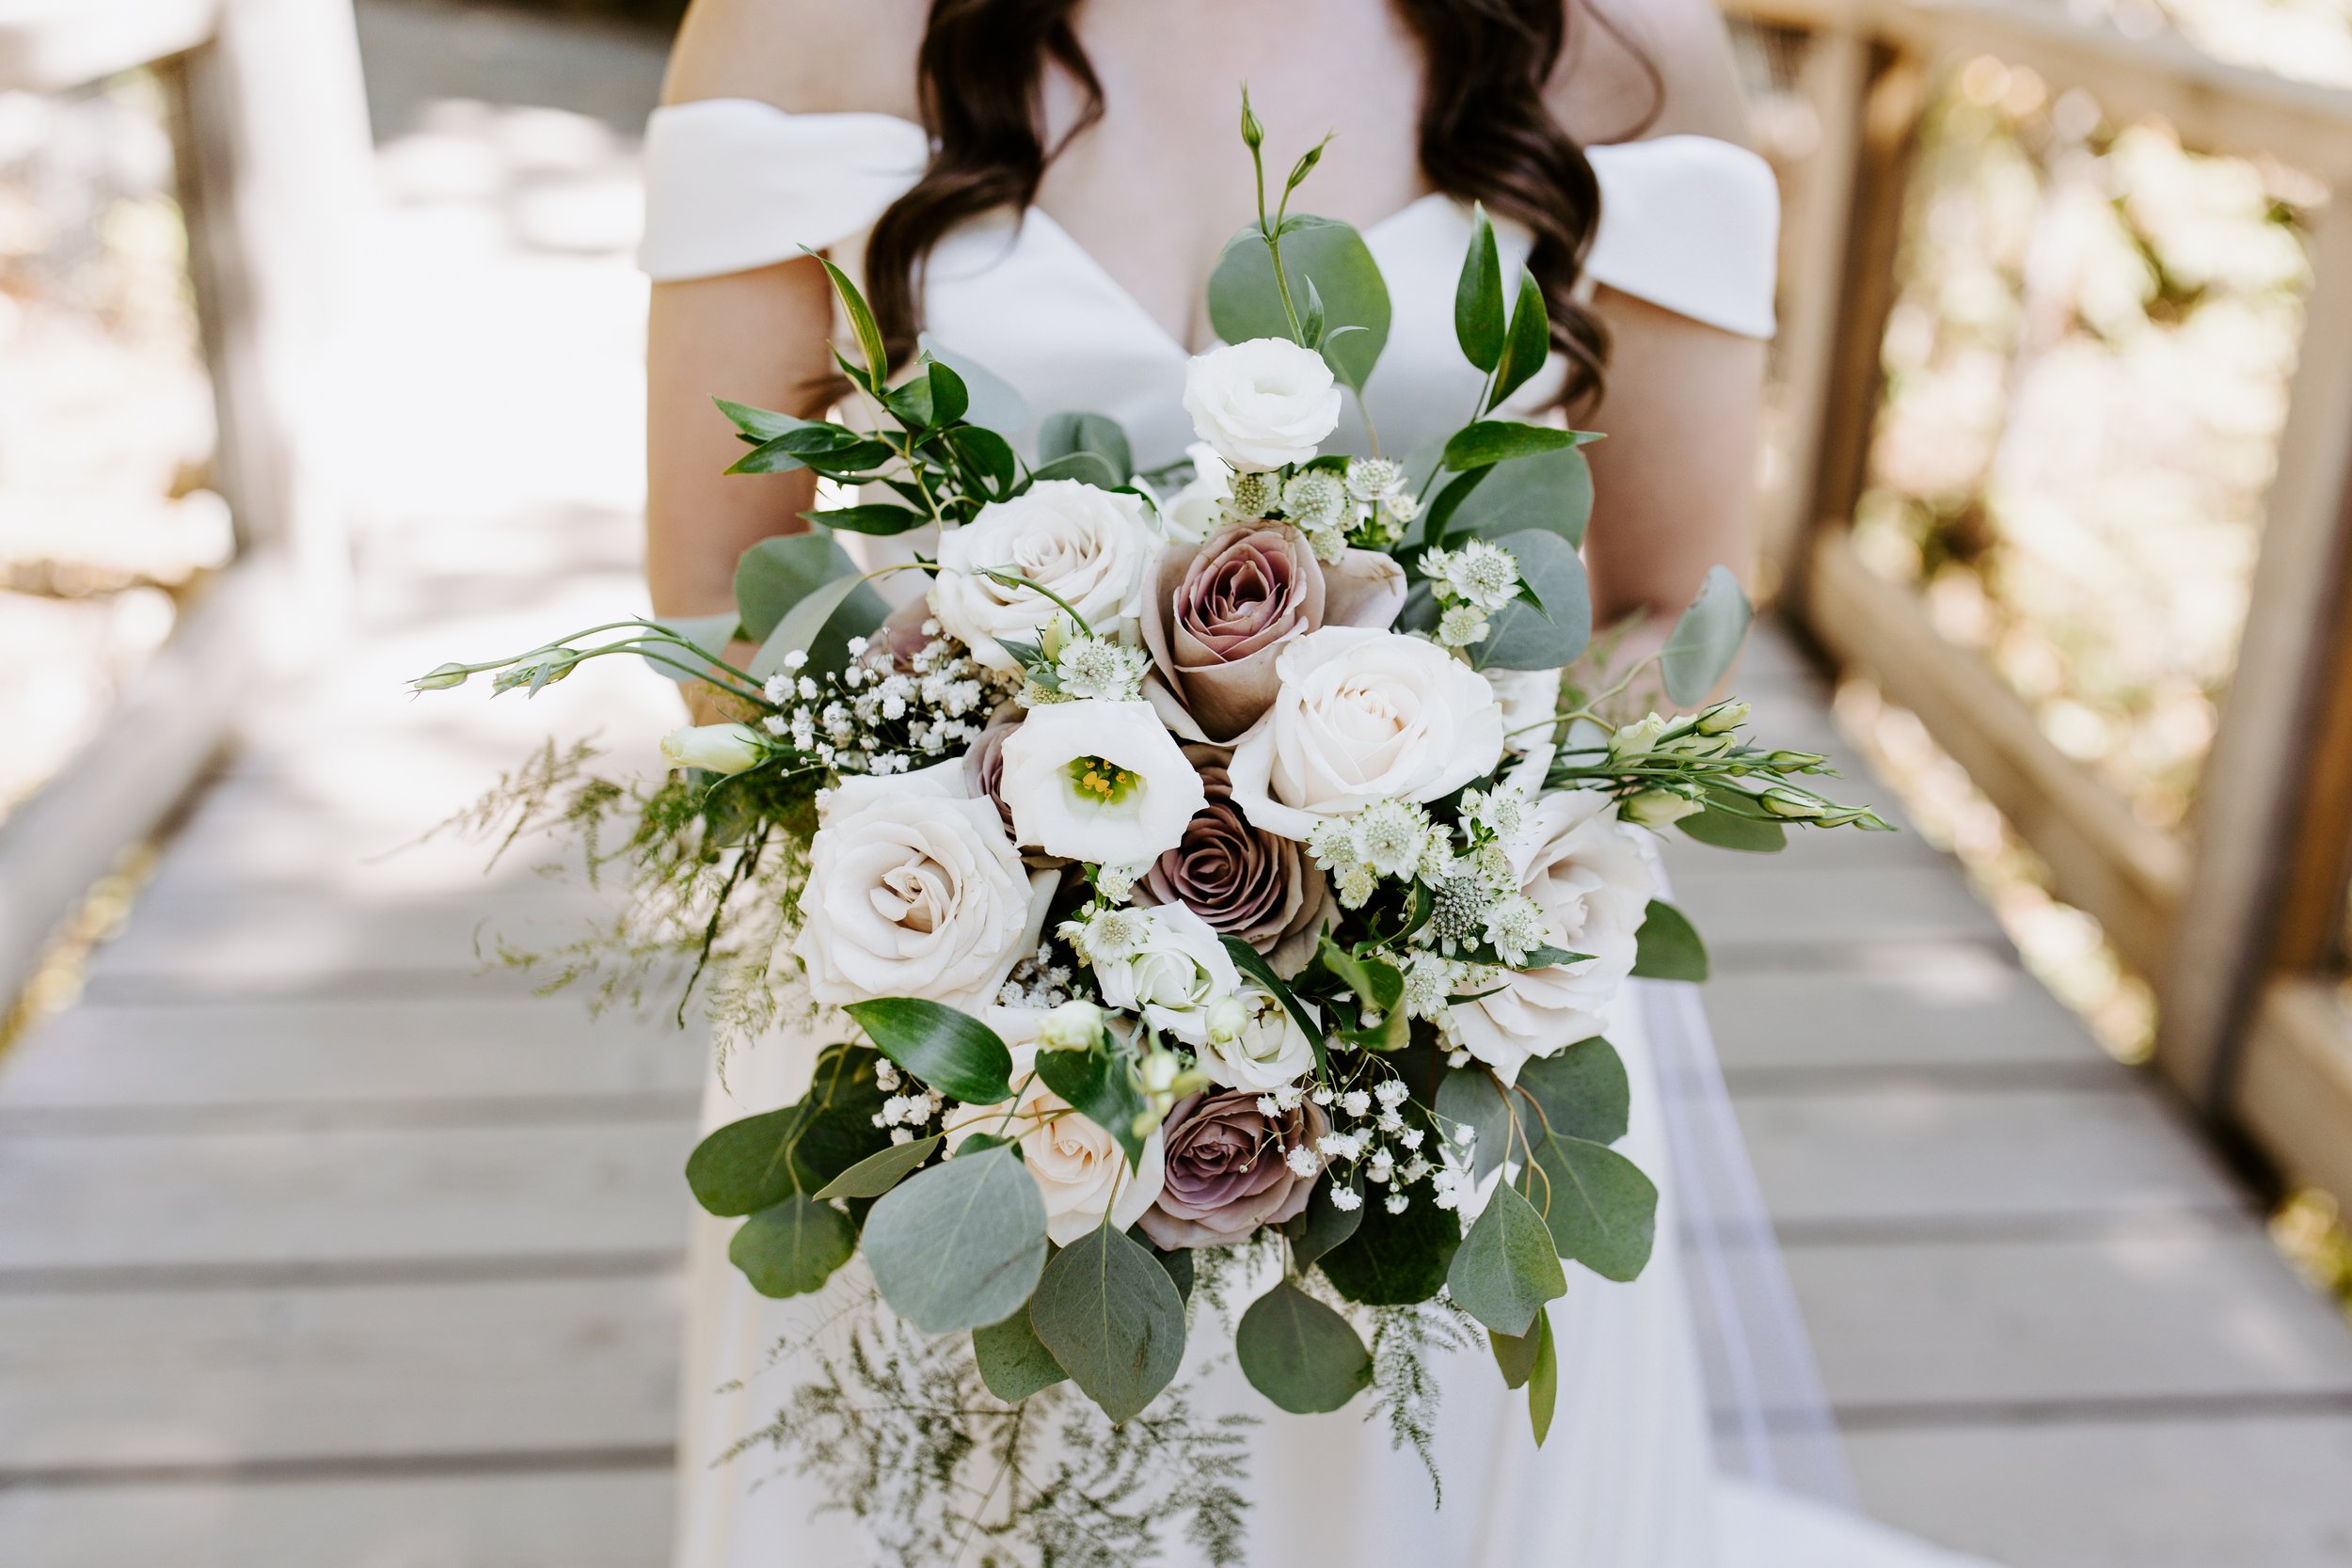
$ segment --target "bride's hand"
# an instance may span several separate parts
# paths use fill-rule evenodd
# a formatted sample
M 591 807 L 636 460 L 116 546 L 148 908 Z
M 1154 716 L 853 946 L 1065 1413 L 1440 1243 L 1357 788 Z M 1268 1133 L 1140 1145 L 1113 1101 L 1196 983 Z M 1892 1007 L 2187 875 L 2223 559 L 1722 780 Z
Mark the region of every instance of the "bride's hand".
M 748 721 L 755 716 L 751 705 L 734 694 L 709 683 L 697 681 L 686 684 L 681 689 L 691 721 L 696 724 L 708 724 Z M 748 668 L 757 652 L 757 645 L 745 640 L 729 643 L 723 656 L 726 662 L 739 669 Z

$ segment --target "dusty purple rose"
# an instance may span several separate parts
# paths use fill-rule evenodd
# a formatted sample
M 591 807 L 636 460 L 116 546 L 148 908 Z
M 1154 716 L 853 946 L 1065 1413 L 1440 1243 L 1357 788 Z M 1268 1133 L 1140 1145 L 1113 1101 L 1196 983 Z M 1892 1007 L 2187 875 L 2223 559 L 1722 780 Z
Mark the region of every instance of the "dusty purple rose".
M 1141 619 L 1143 634 L 1161 676 L 1197 721 L 1205 739 L 1227 742 L 1255 723 L 1270 705 L 1279 684 L 1273 664 L 1283 643 L 1329 625 L 1386 627 L 1402 608 L 1406 586 L 1402 570 L 1385 553 L 1350 548 L 1331 566 L 1318 562 L 1301 532 L 1284 523 L 1234 525 L 1199 546 L 1170 546 L 1154 562 Z
M 1183 749 L 1201 779 L 1207 801 L 1187 826 L 1181 844 L 1159 856 L 1135 886 L 1137 903 L 1184 904 L 1221 934 L 1236 937 L 1270 958 L 1277 972 L 1286 977 L 1304 966 L 1331 911 L 1327 879 L 1298 843 L 1250 825 L 1231 800 L 1227 766 L 1229 753 L 1222 748 L 1195 744 Z
M 976 798 L 984 798 L 994 803 L 1009 837 L 1017 842 L 1010 811 L 1001 795 L 1002 748 L 1005 738 L 1020 726 L 1021 715 L 1017 708 L 992 720 L 967 752 L 964 759 L 965 778 Z
M 1162 1195 L 1138 1222 L 1154 1243 L 1163 1249 L 1222 1245 L 1245 1239 L 1260 1227 L 1282 1223 L 1304 1210 L 1321 1167 L 1320 1156 L 1314 1157 L 1313 1174 L 1302 1175 L 1288 1163 L 1290 1151 L 1303 1147 L 1311 1149 L 1329 1127 L 1324 1113 L 1311 1102 L 1270 1118 L 1258 1110 L 1258 1094 L 1247 1090 L 1192 1094 L 1175 1103 L 1163 1125 L 1166 1176 Z

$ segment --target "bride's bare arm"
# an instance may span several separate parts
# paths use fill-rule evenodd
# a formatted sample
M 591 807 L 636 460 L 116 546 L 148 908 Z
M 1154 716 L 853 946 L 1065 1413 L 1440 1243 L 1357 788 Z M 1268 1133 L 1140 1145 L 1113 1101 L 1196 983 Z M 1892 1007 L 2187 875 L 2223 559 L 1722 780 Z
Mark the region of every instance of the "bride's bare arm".
M 1598 626 L 1647 611 L 1646 632 L 1631 645 L 1655 644 L 1715 563 L 1728 564 L 1745 579 L 1754 560 L 1752 498 L 1765 346 L 1603 288 L 1595 303 L 1613 340 L 1605 399 L 1596 411 L 1580 419 L 1609 437 L 1592 449 L 1597 499 L 1586 547 Z M 1745 121 L 1727 41 L 1710 0 L 1605 0 L 1616 34 L 1597 25 L 1583 4 L 1580 45 L 1556 91 L 1558 110 L 1571 132 L 1594 142 L 1620 139 L 1637 125 L 1643 136 L 1684 132 L 1744 143 Z

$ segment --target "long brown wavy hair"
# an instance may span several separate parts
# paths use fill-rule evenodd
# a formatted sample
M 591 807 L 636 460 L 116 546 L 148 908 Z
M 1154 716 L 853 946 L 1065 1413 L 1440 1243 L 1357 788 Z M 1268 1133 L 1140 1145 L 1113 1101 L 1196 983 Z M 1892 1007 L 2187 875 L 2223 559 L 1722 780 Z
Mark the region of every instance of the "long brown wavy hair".
M 1598 395 L 1609 342 L 1601 322 L 1573 295 L 1599 215 L 1599 187 L 1583 151 L 1549 115 L 1543 93 L 1568 43 L 1568 0 L 1391 0 L 1422 46 L 1425 86 L 1417 142 L 1422 171 L 1435 188 L 1522 224 L 1534 237 L 1528 266 L 1547 299 L 1552 342 L 1567 362 L 1562 402 L 1573 404 Z M 1079 0 L 933 0 L 917 63 L 921 113 L 938 150 L 925 175 L 882 214 L 871 232 L 866 258 L 868 294 L 895 362 L 913 353 L 919 324 L 919 271 L 930 247 L 957 224 L 997 208 L 1028 206 L 1052 156 L 1103 114 L 1103 90 L 1070 21 Z M 1042 86 L 1049 62 L 1059 65 L 1081 89 L 1084 108 L 1070 132 L 1050 149 L 1044 140 Z M 1626 40 L 1608 18 L 1593 10 L 1593 23 Z M 1654 67 L 1642 58 L 1656 99 L 1660 81 Z

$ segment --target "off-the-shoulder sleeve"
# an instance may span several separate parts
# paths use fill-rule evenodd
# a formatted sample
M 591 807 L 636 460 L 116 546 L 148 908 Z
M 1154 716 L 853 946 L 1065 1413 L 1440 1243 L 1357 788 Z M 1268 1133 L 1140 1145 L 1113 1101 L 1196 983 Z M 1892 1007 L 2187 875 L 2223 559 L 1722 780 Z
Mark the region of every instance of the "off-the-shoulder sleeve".
M 1601 221 L 1584 270 L 1595 281 L 1730 332 L 1756 338 L 1772 337 L 1779 213 L 1778 189 L 1770 166 L 1760 156 L 1727 142 L 1695 135 L 1671 135 L 1645 141 L 1593 147 L 1586 150 L 1601 189 Z
M 710 99 L 660 107 L 650 118 L 644 146 L 646 219 L 639 263 L 657 282 L 703 277 L 760 267 L 840 242 L 865 230 L 920 177 L 930 155 L 922 128 L 894 116 L 867 113 L 790 114 L 757 100 Z

